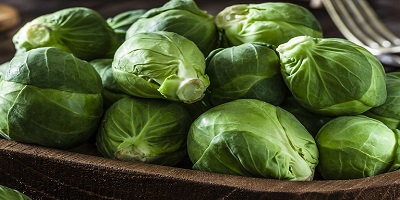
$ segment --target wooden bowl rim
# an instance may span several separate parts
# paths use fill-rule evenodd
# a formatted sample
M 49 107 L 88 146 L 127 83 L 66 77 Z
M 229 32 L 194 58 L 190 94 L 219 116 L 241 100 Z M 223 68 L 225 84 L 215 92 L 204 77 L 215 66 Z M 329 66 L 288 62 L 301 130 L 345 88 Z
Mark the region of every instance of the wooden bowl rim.
M 62 150 L 49 148 L 0 139 L 0 154 L 25 154 L 25 156 L 32 156 L 53 161 L 62 164 L 66 162 L 100 170 L 111 171 L 126 174 L 139 174 L 152 177 L 162 177 L 179 181 L 188 181 L 203 184 L 231 187 L 260 192 L 299 193 L 305 192 L 312 193 L 332 193 L 344 191 L 383 188 L 389 188 L 400 184 L 400 170 L 365 178 L 346 180 L 325 180 L 303 181 L 293 181 L 246 177 L 231 175 L 213 173 L 181 168 L 132 162 L 119 161 L 107 158 Z

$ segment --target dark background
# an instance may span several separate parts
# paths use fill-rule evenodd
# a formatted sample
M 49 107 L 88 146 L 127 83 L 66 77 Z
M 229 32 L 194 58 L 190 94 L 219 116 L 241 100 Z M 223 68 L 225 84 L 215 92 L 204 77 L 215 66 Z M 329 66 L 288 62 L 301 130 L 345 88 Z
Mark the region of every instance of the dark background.
M 140 9 L 148 9 L 161 6 L 167 2 L 167 0 L 135 0 L 90 0 L 88 1 L 78 0 L 0 0 L 0 3 L 8 4 L 18 9 L 21 17 L 21 23 L 16 27 L 10 30 L 0 32 L 0 64 L 10 60 L 13 56 L 15 52 L 13 44 L 11 40 L 13 36 L 20 27 L 27 22 L 41 15 L 57 11 L 64 8 L 81 6 L 91 8 L 96 10 L 106 18 L 112 17 L 121 12 L 129 10 Z M 370 0 L 372 7 L 375 8 L 378 14 L 384 22 L 388 25 L 391 30 L 400 35 L 400 4 L 395 0 Z M 337 29 L 323 7 L 316 9 L 309 7 L 309 0 L 279 0 L 282 2 L 289 2 L 301 5 L 311 10 L 320 22 L 323 28 L 325 37 L 343 37 Z M 241 3 L 260 3 L 270 1 L 279 1 L 277 0 L 231 0 L 227 1 L 209 0 L 197 0 L 196 3 L 201 9 L 206 11 L 215 16 L 221 10 L 228 6 Z

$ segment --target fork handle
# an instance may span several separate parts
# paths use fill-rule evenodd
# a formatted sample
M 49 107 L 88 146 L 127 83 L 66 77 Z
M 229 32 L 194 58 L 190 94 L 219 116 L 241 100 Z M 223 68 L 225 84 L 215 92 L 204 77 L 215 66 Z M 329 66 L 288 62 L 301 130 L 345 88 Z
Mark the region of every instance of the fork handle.
M 323 4 L 322 6 L 322 1 L 324 0 L 310 0 L 310 7 L 313 8 L 322 8 Z

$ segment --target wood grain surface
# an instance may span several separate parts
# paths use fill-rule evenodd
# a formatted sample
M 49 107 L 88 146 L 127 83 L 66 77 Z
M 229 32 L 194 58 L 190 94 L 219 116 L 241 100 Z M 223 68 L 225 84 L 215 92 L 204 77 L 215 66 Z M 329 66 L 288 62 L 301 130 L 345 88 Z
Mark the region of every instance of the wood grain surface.
M 0 183 L 20 190 L 35 199 L 161 199 L 271 199 L 334 200 L 355 199 L 359 200 L 400 199 L 400 171 L 392 172 L 361 179 L 335 181 L 331 180 L 301 181 L 286 181 L 269 179 L 244 177 L 204 172 L 181 168 L 119 161 L 73 152 L 52 149 L 0 139 L 0 172 L 1 176 Z

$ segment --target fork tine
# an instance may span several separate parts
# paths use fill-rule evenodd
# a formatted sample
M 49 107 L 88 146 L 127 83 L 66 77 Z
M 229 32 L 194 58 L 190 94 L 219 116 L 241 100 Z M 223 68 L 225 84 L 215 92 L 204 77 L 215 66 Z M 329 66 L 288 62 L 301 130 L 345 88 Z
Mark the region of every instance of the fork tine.
M 377 15 L 365 0 L 323 0 L 323 3 L 328 13 L 338 28 L 346 38 L 356 43 L 365 47 L 374 54 L 378 54 L 393 51 L 400 52 L 400 47 L 397 45 L 400 43 L 400 39 L 393 34 L 379 19 Z
M 400 38 L 398 37 L 390 30 L 384 25 L 375 12 L 371 7 L 366 1 L 363 0 L 358 2 L 362 10 L 364 10 L 366 15 L 365 15 L 368 19 L 368 20 L 376 29 L 380 34 L 392 43 L 396 45 L 400 45 Z
M 356 23 L 358 29 L 362 30 L 365 34 L 365 37 L 369 38 L 368 39 L 368 46 L 372 47 L 373 48 L 379 48 L 382 44 L 384 45 L 388 43 L 390 47 L 390 42 L 380 36 L 371 25 L 366 19 L 365 13 L 360 8 L 356 3 L 356 0 L 349 0 L 351 1 L 345 0 L 346 4 L 349 11 Z
M 369 38 L 361 29 L 353 18 L 352 14 L 349 11 L 346 6 L 342 1 L 338 0 L 324 0 L 323 2 L 326 9 L 329 14 L 334 22 L 345 37 L 352 41 L 356 43 L 364 46 L 366 45 L 368 46 L 372 44 L 373 45 L 379 45 L 369 39 L 367 38 Z

